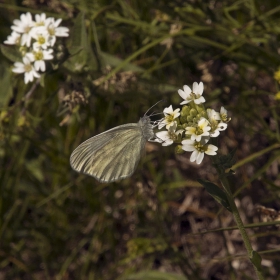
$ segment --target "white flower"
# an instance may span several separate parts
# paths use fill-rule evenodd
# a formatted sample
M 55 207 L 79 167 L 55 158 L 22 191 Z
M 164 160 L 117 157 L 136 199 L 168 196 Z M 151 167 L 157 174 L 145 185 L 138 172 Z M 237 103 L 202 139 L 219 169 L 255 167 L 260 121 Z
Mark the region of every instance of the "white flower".
M 49 18 L 46 20 L 46 24 L 47 30 L 50 36 L 50 45 L 52 46 L 54 45 L 56 41 L 56 37 L 68 37 L 69 35 L 69 29 L 66 27 L 59 27 L 60 22 L 61 24 L 62 19 L 57 19 L 55 22 L 54 18 Z
M 45 26 L 46 24 L 46 14 L 44 13 L 40 14 L 42 15 L 36 14 L 35 17 L 35 26 Z
M 220 112 L 220 117 L 222 121 L 227 123 L 228 122 L 232 119 L 230 118 L 228 118 L 227 114 L 227 110 L 223 107 L 221 107 Z
M 49 37 L 50 37 L 47 31 L 45 29 L 45 32 L 40 32 L 38 29 L 34 28 L 36 31 L 31 33 L 33 34 L 31 35 L 36 41 L 37 42 L 33 43 L 33 49 L 37 51 L 41 49 L 47 49 L 50 45 Z
M 210 122 L 215 121 L 222 119 L 220 118 L 220 114 L 214 110 L 212 109 L 207 109 L 208 120 L 209 120 Z
M 25 14 L 21 14 L 20 19 L 20 20 L 17 19 L 13 21 L 14 25 L 10 28 L 18 33 L 22 33 L 23 34 L 21 38 L 21 44 L 22 46 L 27 45 L 25 46 L 30 47 L 31 41 L 31 37 L 30 30 L 31 32 L 33 25 L 34 27 L 34 22 L 30 13 L 29 12 Z
M 179 110 L 180 112 L 180 109 L 175 109 L 173 112 L 173 108 L 171 104 L 169 107 L 165 108 L 163 112 L 165 116 L 163 120 L 160 122 L 158 126 L 159 128 L 160 129 L 165 126 L 166 126 L 167 129 L 175 123 L 177 124 L 176 120 L 174 120 L 180 116 Z
M 212 109 L 207 109 L 208 120 L 209 120 L 211 128 L 210 132 L 210 136 L 213 137 L 217 137 L 220 133 L 220 131 L 222 131 L 226 129 L 227 128 L 227 124 L 221 121 L 220 122 L 221 118 L 219 113 Z
M 191 140 L 201 141 L 201 137 L 204 136 L 209 136 L 209 132 L 211 128 L 210 128 L 208 120 L 204 118 L 201 118 L 198 123 L 196 127 L 186 127 L 186 133 L 187 135 L 191 135 Z
M 202 97 L 204 87 L 202 82 L 199 83 L 195 82 L 193 84 L 193 90 L 191 90 L 189 86 L 185 85 L 183 87 L 184 90 L 179 89 L 178 92 L 180 96 L 185 100 L 179 104 L 182 104 L 180 105 L 186 104 L 192 101 L 194 101 L 195 104 L 200 104 L 205 102 L 205 100 L 203 96 Z
M 6 44 L 13 45 L 21 43 L 20 42 L 21 35 L 18 33 L 14 31 L 13 31 L 11 35 L 9 35 L 6 41 L 3 42 Z
M 53 55 L 52 54 L 53 50 L 51 49 L 47 50 L 42 50 L 34 51 L 31 53 L 27 53 L 26 56 L 29 60 L 33 62 L 34 60 L 34 66 L 37 71 L 42 70 L 40 71 L 44 72 L 46 67 L 45 64 L 45 60 L 49 60 L 53 59 Z
M 194 141 L 190 139 L 188 139 L 182 141 L 182 149 L 186 151 L 192 152 L 190 159 L 191 163 L 192 162 L 196 161 L 197 164 L 200 164 L 202 161 L 204 157 L 204 153 L 208 154 L 209 155 L 214 155 L 218 154 L 215 152 L 219 149 L 217 147 L 211 144 L 207 144 L 208 140 L 209 139 L 204 139 L 200 142 Z
M 14 68 L 11 70 L 15 73 L 23 73 L 25 74 L 24 78 L 24 82 L 27 84 L 28 82 L 32 82 L 34 78 L 39 78 L 40 76 L 41 75 L 37 72 L 36 71 L 31 63 L 31 62 L 27 57 L 23 57 L 23 63 L 21 62 L 15 62 L 14 64 Z
M 179 134 L 183 132 L 183 130 L 180 130 L 176 131 L 177 125 L 177 123 L 174 123 L 172 126 L 171 125 L 167 131 L 161 131 L 156 133 L 157 140 L 156 138 L 155 142 L 163 143 L 162 144 L 162 146 L 168 146 L 172 144 L 173 142 L 177 140 Z

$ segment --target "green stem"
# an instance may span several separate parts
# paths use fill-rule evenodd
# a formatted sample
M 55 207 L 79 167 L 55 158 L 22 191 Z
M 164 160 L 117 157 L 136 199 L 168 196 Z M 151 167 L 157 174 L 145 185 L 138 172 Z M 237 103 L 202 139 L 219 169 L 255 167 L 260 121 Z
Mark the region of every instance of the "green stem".
M 264 279 L 261 271 L 261 258 L 259 254 L 253 250 L 253 249 L 241 218 L 238 210 L 235 203 L 226 175 L 223 170 L 222 170 L 218 168 L 219 176 L 221 182 L 226 193 L 226 195 L 236 223 L 238 227 L 245 245 L 247 252 L 249 258 L 254 268 L 259 280 L 263 280 Z

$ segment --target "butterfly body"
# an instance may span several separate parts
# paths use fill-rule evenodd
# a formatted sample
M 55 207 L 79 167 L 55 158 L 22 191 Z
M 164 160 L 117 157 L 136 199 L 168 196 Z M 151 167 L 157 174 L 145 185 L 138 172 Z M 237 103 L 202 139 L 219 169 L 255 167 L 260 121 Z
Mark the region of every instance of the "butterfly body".
M 145 147 L 146 142 L 150 139 L 154 137 L 153 126 L 148 116 L 145 116 L 140 119 L 138 123 L 131 123 L 118 126 L 97 135 L 85 141 L 76 148 L 71 155 L 70 160 L 71 167 L 75 170 L 92 176 L 101 182 L 112 182 L 129 177 L 134 173 Z

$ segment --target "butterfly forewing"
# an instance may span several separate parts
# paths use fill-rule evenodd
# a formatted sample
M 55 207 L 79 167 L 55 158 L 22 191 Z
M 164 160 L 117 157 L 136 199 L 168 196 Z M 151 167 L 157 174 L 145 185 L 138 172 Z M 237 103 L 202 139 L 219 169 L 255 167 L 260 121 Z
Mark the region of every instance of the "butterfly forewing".
M 141 129 L 137 123 L 127 124 L 116 127 L 91 138 L 84 142 L 74 150 L 70 158 L 70 161 L 72 168 L 79 172 L 85 173 L 94 177 L 101 182 L 111 182 L 129 177 L 135 170 L 139 161 L 141 155 L 145 146 L 146 140 L 143 136 Z

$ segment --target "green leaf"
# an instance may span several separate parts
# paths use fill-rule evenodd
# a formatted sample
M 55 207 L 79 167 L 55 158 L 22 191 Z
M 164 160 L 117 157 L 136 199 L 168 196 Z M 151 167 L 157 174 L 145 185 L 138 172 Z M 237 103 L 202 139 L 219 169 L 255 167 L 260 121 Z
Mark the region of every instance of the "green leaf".
M 211 182 L 206 180 L 198 179 L 198 182 L 203 185 L 208 193 L 219 203 L 223 206 L 229 211 L 232 212 L 226 195 L 224 191 L 216 185 Z
M 258 267 L 256 268 L 260 271 L 262 270 L 261 263 L 262 259 L 260 255 L 255 251 L 252 251 L 252 257 L 250 258 L 252 263 L 256 266 L 254 267 Z
M 178 274 L 161 272 L 153 270 L 149 270 L 151 271 L 144 271 L 126 276 L 120 278 L 120 280 L 189 280 L 185 276 L 179 275 Z
M 4 45 L 1 44 L 0 47 L 2 54 L 8 59 L 13 62 L 15 62 L 22 61 L 22 57 L 19 51 L 12 46 L 13 47 Z
M 87 36 L 85 22 L 84 14 L 82 11 L 76 18 L 74 24 L 73 28 L 72 28 L 70 37 L 71 43 L 71 47 L 69 47 L 69 52 L 71 55 L 75 55 L 76 54 L 83 49 L 85 49 L 87 46 Z
M 71 45 L 69 48 L 70 57 L 63 63 L 63 66 L 72 72 L 82 72 L 87 70 L 92 71 L 97 70 L 98 66 L 97 62 L 97 58 L 95 56 L 89 43 L 88 36 L 86 29 L 85 18 L 82 11 L 75 20 L 74 25 L 71 32 L 71 38 L 70 36 Z

